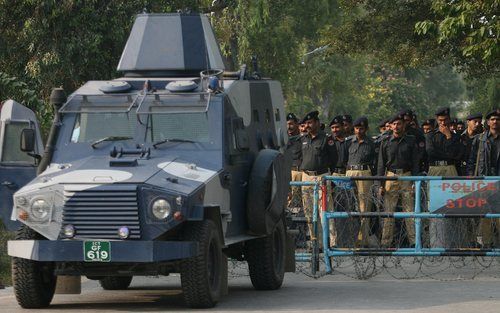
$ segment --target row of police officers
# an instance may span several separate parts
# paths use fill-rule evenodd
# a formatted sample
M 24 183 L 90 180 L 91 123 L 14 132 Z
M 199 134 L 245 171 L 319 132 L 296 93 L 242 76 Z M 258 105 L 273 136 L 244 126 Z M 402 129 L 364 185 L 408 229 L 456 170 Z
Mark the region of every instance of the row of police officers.
M 415 176 L 425 174 L 431 176 L 500 176 L 500 109 L 493 110 L 486 115 L 486 129 L 483 131 L 481 114 L 470 114 L 467 118 L 467 128 L 462 131 L 453 126 L 449 108 L 440 108 L 435 113 L 435 119 L 425 120 L 419 129 L 415 114 L 410 110 L 403 110 L 379 124 L 380 134 L 372 139 L 368 134 L 368 120 L 365 116 L 353 120 L 350 115 L 337 115 L 329 122 L 330 134 L 323 130 L 318 111 L 310 112 L 300 120 L 292 113 L 287 115 L 287 120 L 289 140 L 288 149 L 292 157 L 292 181 L 319 181 L 323 175 L 344 176 Z M 413 212 L 414 198 L 413 185 L 411 181 L 389 180 L 385 181 L 363 180 L 355 180 L 358 206 L 360 212 L 371 212 L 373 204 L 372 190 L 376 189 L 378 193 L 384 200 L 384 212 L 394 212 L 399 201 L 401 201 L 403 211 Z M 385 219 L 380 238 L 370 233 L 369 219 L 362 219 L 355 245 L 364 247 L 376 245 L 380 239 L 382 246 L 389 247 L 393 243 L 394 219 Z M 314 238 L 311 225 L 313 202 L 312 187 L 303 186 L 301 192 L 304 212 L 309 224 L 310 236 Z M 500 226 L 488 220 L 482 222 L 481 229 L 484 245 L 492 245 L 494 233 L 500 233 Z M 414 222 L 410 219 L 406 219 L 407 240 L 411 246 L 415 244 Z M 334 246 L 338 243 L 334 223 L 329 223 L 330 245 Z M 320 191 L 319 202 L 325 196 Z M 332 201 L 327 201 L 330 209 Z

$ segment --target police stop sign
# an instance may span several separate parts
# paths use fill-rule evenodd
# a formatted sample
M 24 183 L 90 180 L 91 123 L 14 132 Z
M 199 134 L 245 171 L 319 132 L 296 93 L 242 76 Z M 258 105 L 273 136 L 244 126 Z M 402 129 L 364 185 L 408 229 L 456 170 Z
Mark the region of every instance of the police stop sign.
M 429 205 L 429 211 L 435 213 L 458 214 L 473 214 L 500 213 L 500 181 L 496 180 L 434 180 L 429 183 L 430 200 Z

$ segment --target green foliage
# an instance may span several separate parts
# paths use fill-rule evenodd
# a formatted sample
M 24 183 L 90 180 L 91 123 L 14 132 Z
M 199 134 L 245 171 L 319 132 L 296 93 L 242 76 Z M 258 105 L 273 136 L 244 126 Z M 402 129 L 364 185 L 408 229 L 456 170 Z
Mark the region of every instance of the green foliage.
M 457 63 L 474 76 L 476 76 L 486 73 L 491 73 L 498 72 L 499 68 L 500 52 L 499 38 L 500 30 L 500 0 L 460 0 L 451 2 L 443 0 L 434 0 L 432 3 L 432 10 L 434 16 L 419 22 L 415 23 L 415 30 L 417 34 L 431 36 L 437 38 L 438 43 L 449 48 Z

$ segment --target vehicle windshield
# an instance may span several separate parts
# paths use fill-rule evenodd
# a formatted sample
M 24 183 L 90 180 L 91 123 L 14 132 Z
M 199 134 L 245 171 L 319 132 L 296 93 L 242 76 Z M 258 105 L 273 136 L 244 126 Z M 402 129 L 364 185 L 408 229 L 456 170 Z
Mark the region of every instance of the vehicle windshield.
M 78 115 L 72 132 L 71 141 L 75 143 L 84 142 L 94 142 L 109 137 L 134 137 L 137 121 L 136 115 L 128 113 L 80 113 Z
M 206 143 L 210 143 L 210 138 L 208 122 L 208 115 L 205 113 L 178 113 L 176 114 L 151 114 L 149 120 L 149 125 L 148 136 L 150 141 L 155 143 L 169 139 L 174 139 Z
M 159 147 L 168 146 L 167 142 L 174 143 L 198 143 L 212 145 L 221 143 L 221 117 L 217 115 L 220 110 L 208 111 L 208 97 L 193 96 L 171 97 L 154 97 L 146 96 L 139 106 L 130 106 L 124 105 L 115 107 L 113 111 L 98 112 L 96 107 L 92 108 L 92 112 L 76 111 L 76 118 L 71 136 L 71 143 L 91 143 L 93 147 L 104 146 L 104 141 L 125 141 L 129 139 L 138 143 L 152 143 L 155 148 Z

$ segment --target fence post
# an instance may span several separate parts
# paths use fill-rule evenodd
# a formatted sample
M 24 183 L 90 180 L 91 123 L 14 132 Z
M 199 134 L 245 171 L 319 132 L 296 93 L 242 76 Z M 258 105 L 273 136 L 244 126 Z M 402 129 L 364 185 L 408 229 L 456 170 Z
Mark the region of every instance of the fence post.
M 421 218 L 419 217 L 415 217 L 415 250 L 416 252 L 420 252 L 422 248 L 422 225 Z M 417 215 L 421 213 L 421 180 L 415 180 L 415 206 L 414 210 Z
M 319 199 L 318 182 L 316 181 L 313 187 L 313 222 L 312 220 L 314 237 L 313 240 L 313 246 L 311 258 L 312 268 L 311 267 L 312 275 L 316 275 L 319 268 L 319 249 L 318 236 L 319 232 L 318 225 L 318 217 L 319 209 L 318 211 Z

